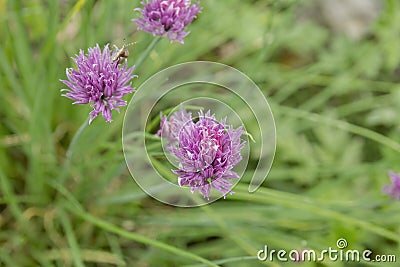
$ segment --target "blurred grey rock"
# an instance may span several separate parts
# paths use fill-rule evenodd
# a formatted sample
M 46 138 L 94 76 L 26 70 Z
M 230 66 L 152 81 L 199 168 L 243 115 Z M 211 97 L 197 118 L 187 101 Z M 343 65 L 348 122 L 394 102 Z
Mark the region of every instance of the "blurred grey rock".
M 314 0 L 301 11 L 300 18 L 303 20 L 313 20 L 325 25 L 331 29 L 336 33 L 340 34 L 344 34 L 353 39 L 360 39 L 370 32 L 371 27 L 374 21 L 378 18 L 383 5 L 383 0 Z

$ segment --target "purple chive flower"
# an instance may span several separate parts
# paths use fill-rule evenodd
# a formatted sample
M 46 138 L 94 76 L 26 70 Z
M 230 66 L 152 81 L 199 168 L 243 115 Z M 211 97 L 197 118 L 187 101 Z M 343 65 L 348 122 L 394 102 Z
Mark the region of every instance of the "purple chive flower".
M 116 58 L 118 51 L 109 49 L 108 44 L 104 46 L 103 52 L 100 48 L 98 44 L 94 47 L 88 49 L 87 56 L 82 49 L 73 60 L 77 66 L 77 69 L 71 68 L 66 68 L 66 73 L 68 80 L 60 80 L 71 89 L 61 89 L 66 93 L 62 95 L 73 100 L 73 104 L 86 104 L 90 103 L 93 108 L 90 114 L 89 124 L 100 112 L 107 122 L 112 122 L 112 110 L 119 110 L 119 106 L 126 106 L 126 101 L 122 99 L 123 96 L 136 90 L 131 87 L 131 79 L 138 77 L 132 74 L 133 67 L 129 68 L 124 64 L 119 64 L 118 58 Z
M 400 201 L 400 174 L 397 174 L 390 170 L 389 175 L 392 182 L 392 185 L 385 185 L 382 189 L 382 191 L 386 194 L 387 194 Z
M 171 145 L 172 144 L 179 141 L 179 134 L 181 130 L 181 128 L 187 124 L 187 123 L 192 122 L 192 114 L 183 109 L 180 110 L 175 112 L 170 116 L 169 120 L 167 120 L 167 116 L 161 116 L 160 127 L 159 131 L 157 133 L 158 136 L 168 138 L 168 139 Z
M 238 174 L 232 170 L 242 159 L 240 152 L 244 144 L 240 137 L 245 133 L 242 126 L 234 130 L 232 126 L 226 124 L 226 120 L 216 121 L 214 114 L 210 116 L 210 110 L 205 114 L 200 110 L 198 121 L 194 122 L 190 113 L 184 110 L 180 110 L 172 115 L 168 120 L 164 116 L 161 121 L 161 128 L 158 134 L 162 137 L 167 138 L 169 142 L 167 148 L 178 160 L 180 169 L 172 171 L 179 176 L 178 183 L 180 186 L 189 185 L 192 192 L 199 191 L 204 197 L 209 198 L 211 187 L 221 192 L 224 197 L 231 192 L 231 179 L 235 178 L 239 178 Z
M 168 35 L 166 36 L 172 41 L 177 41 L 184 44 L 183 38 L 189 34 L 189 32 L 185 32 L 185 27 L 191 23 L 201 9 L 198 2 L 191 4 L 191 0 L 152 0 L 149 2 L 142 1 L 143 8 L 136 8 L 135 10 L 141 13 L 143 17 L 131 20 L 137 23 L 138 29 L 155 35 L 162 36 Z

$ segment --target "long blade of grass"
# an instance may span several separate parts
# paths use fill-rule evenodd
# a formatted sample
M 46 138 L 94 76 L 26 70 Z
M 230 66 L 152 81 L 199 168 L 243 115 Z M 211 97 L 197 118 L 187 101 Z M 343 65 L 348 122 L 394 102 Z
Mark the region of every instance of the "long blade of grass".
M 4 198 L 10 209 L 11 213 L 17 220 L 21 222 L 23 219 L 22 215 L 22 211 L 18 204 L 14 193 L 8 177 L 4 174 L 4 173 L 1 168 L 0 171 L 0 178 L 1 190 L 4 196 Z
M 125 238 L 133 240 L 137 242 L 158 248 L 166 251 L 178 256 L 184 257 L 184 258 L 203 263 L 207 266 L 218 267 L 218 265 L 210 261 L 199 256 L 184 250 L 174 247 L 162 242 L 155 240 L 149 238 L 142 235 L 136 234 L 138 233 L 129 232 L 114 225 L 101 219 L 94 216 L 86 212 L 72 208 L 69 206 L 65 206 L 68 210 L 84 220 L 93 224 L 108 232 L 113 233 Z
M 400 235 L 375 224 L 362 220 L 348 216 L 321 206 L 320 204 L 309 198 L 308 199 L 304 199 L 296 195 L 284 192 L 271 190 L 262 188 L 255 194 L 250 194 L 244 190 L 245 186 L 241 185 L 236 186 L 237 191 L 231 197 L 231 198 L 243 201 L 253 201 L 266 204 L 266 203 L 303 210 L 307 212 L 310 212 L 325 218 L 342 222 L 348 225 L 353 225 L 361 228 L 394 241 L 400 242 Z
M 64 229 L 68 242 L 70 246 L 70 250 L 72 258 L 73 261 L 75 266 L 82 267 L 86 266 L 85 265 L 81 257 L 81 252 L 73 230 L 72 225 L 70 220 L 64 212 L 60 211 L 60 219 Z
M 60 32 L 66 27 L 73 16 L 81 11 L 85 4 L 86 4 L 87 0 L 80 0 L 76 2 L 76 3 L 73 7 L 59 26 L 58 30 L 57 31 L 53 31 L 51 35 L 47 38 L 46 42 L 43 47 L 43 51 L 41 55 L 41 58 L 47 58 L 49 53 L 50 53 L 55 43 L 57 33 Z
M 374 141 L 394 150 L 400 153 L 400 143 L 396 142 L 393 140 L 383 135 L 363 127 L 352 124 L 346 121 L 338 120 L 330 118 L 314 113 L 294 108 L 283 106 L 275 106 L 274 110 L 281 113 L 295 117 L 304 119 L 334 127 L 341 129 Z

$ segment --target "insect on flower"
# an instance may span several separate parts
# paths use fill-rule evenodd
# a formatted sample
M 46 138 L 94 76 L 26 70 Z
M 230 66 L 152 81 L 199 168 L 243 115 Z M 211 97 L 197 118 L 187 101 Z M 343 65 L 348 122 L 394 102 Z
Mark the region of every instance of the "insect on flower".
M 72 58 L 78 68 L 67 68 L 66 71 L 67 80 L 61 80 L 68 88 L 62 89 L 62 95 L 70 99 L 74 100 L 74 104 L 89 104 L 93 109 L 90 113 L 90 118 L 89 123 L 100 114 L 104 117 L 106 121 L 112 122 L 112 110 L 119 111 L 119 107 L 126 106 L 127 102 L 121 98 L 125 95 L 134 92 L 135 88 L 132 85 L 132 79 L 138 77 L 133 73 L 134 67 L 128 68 L 127 64 L 119 64 L 121 60 L 126 59 L 127 55 L 124 51 L 127 48 L 125 44 L 122 49 L 113 50 L 109 48 L 109 44 L 105 45 L 102 50 L 98 44 L 94 47 L 88 48 L 87 52 L 80 50 L 78 54 Z
M 125 42 L 121 48 L 119 48 L 115 45 L 114 44 L 115 54 L 112 60 L 113 62 L 118 61 L 118 64 L 121 64 L 126 61 L 129 55 L 129 51 L 128 51 L 127 47 L 136 43 L 137 42 L 126 44 L 125 45 Z

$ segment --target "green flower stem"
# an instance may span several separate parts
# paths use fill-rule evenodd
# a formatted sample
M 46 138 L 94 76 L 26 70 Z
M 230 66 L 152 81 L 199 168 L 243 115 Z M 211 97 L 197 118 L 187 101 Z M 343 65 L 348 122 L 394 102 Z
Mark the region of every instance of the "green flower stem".
M 153 50 L 156 45 L 161 39 L 162 37 L 160 36 L 155 37 L 146 49 L 140 56 L 138 60 L 136 61 L 135 65 L 135 69 L 137 69 L 141 66 L 144 61 L 148 56 L 152 50 Z
M 62 182 L 66 179 L 71 165 L 72 159 L 72 157 L 74 153 L 77 142 L 82 135 L 85 130 L 89 125 L 89 121 L 90 117 L 88 117 L 83 124 L 82 124 L 73 137 L 68 147 L 66 154 L 66 158 L 63 164 L 62 172 L 61 173 L 58 178 L 58 181 Z
M 352 225 L 376 234 L 396 242 L 400 242 L 400 235 L 396 233 L 369 222 L 348 216 L 332 210 L 326 207 L 322 207 L 320 203 L 310 198 L 306 198 L 293 194 L 262 188 L 258 189 L 257 193 L 251 195 L 247 190 L 247 186 L 239 184 L 235 188 L 235 193 L 229 198 L 244 201 L 254 202 L 266 204 L 270 204 L 301 210 L 315 214 L 319 216 L 333 220 L 342 222 L 348 225 Z
M 211 205 L 206 205 L 199 206 L 209 217 L 213 219 L 221 230 L 225 235 L 228 239 L 229 238 L 248 254 L 253 256 L 254 251 L 258 250 L 252 246 L 252 244 L 245 240 L 246 234 L 242 232 L 242 230 L 238 228 L 234 229 L 233 227 L 228 225 L 221 216 L 216 211 L 212 209 Z M 236 232 L 233 236 L 232 232 Z M 195 199 L 195 197 L 192 198 Z
M 64 229 L 64 231 L 66 235 L 68 243 L 70 247 L 70 251 L 74 264 L 74 266 L 80 267 L 84 267 L 85 265 L 81 257 L 81 250 L 78 244 L 75 233 L 73 232 L 73 228 L 71 222 L 67 216 L 64 211 L 59 211 L 60 215 L 61 223 Z
M 113 233 L 125 238 L 144 244 L 155 247 L 174 254 L 194 261 L 199 262 L 211 267 L 218 267 L 218 265 L 212 262 L 197 255 L 181 249 L 174 247 L 162 242 L 155 240 L 151 239 L 147 237 L 133 232 L 129 232 L 101 219 L 91 215 L 79 209 L 75 209 L 71 207 L 67 206 L 70 211 L 84 220 L 91 223 L 104 230 L 108 232 Z
M 201 205 L 200 208 L 212 219 L 213 219 L 220 228 L 226 237 L 229 238 L 241 248 L 251 256 L 257 249 L 240 237 L 246 236 L 243 232 L 238 229 L 235 229 L 235 235 L 231 234 L 233 230 L 232 229 L 217 212 L 214 211 L 210 205 Z M 177 176 L 171 172 L 171 170 L 164 165 L 158 161 L 153 157 L 151 157 L 151 161 L 153 165 L 161 175 L 170 181 L 176 181 Z M 199 204 L 202 203 L 199 195 L 194 194 L 190 193 L 190 196 L 192 200 Z
M 392 149 L 397 152 L 400 152 L 400 143 L 397 142 L 383 135 L 363 127 L 358 126 L 342 120 L 338 120 L 330 118 L 314 113 L 299 109 L 281 106 L 276 106 L 275 110 L 279 113 L 299 118 L 305 119 L 322 124 L 337 128 L 363 137 L 372 140 L 385 146 Z
M 4 202 L 6 203 L 10 213 L 14 216 L 15 219 L 19 222 L 23 221 L 23 212 L 18 203 L 16 199 L 16 196 L 12 187 L 12 183 L 11 185 L 10 180 L 6 175 L 0 167 L 0 191 L 2 195 L 2 197 L 5 201 Z
M 66 153 L 66 161 L 70 164 L 74 151 L 75 147 L 78 140 L 81 136 L 82 134 L 89 125 L 89 117 L 80 127 L 73 137 L 70 143 Z
M 63 171 L 59 177 L 59 181 L 63 181 L 66 177 L 71 164 L 72 158 L 77 142 L 81 136 L 82 134 L 89 125 L 89 117 L 80 127 L 76 133 L 73 137 L 69 146 L 66 153 L 66 159 L 64 162 L 63 167 Z M 144 61 L 148 56 L 150 53 L 154 48 L 161 38 L 160 36 L 157 37 L 153 39 L 153 40 L 139 58 L 135 65 L 137 69 Z

